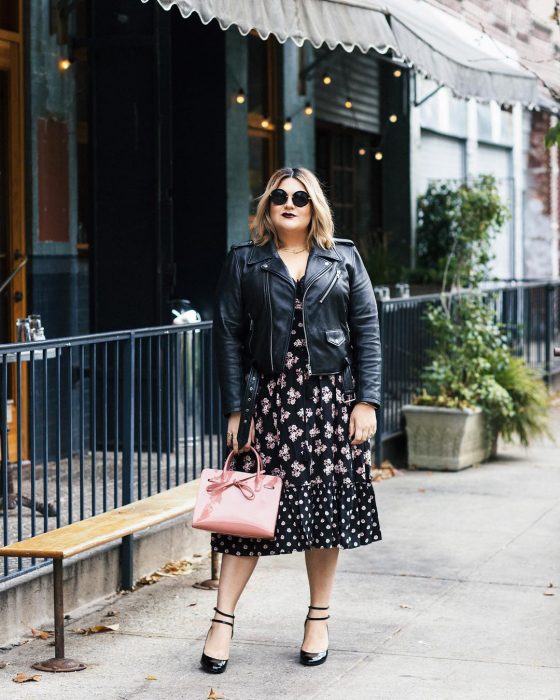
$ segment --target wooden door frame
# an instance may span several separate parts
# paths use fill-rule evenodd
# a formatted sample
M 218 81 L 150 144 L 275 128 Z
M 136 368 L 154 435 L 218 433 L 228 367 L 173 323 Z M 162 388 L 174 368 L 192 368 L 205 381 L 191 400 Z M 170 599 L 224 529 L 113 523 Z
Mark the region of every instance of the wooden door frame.
M 18 32 L 0 29 L 0 70 L 7 70 L 11 77 L 9 82 L 8 129 L 8 178 L 9 195 L 8 200 L 9 224 L 7 247 L 7 269 L 12 271 L 26 254 L 25 207 L 25 180 L 24 114 L 23 39 L 23 0 L 18 0 Z M 11 297 L 8 307 L 9 343 L 16 340 L 15 318 L 27 316 L 27 284 L 25 268 L 11 282 L 7 292 Z M 28 417 L 26 408 L 27 398 L 27 373 L 25 365 L 22 365 L 21 378 L 21 429 L 22 459 L 27 458 Z M 13 462 L 13 458 L 17 453 L 17 430 L 11 429 L 8 440 L 9 457 Z M 17 392 L 16 366 L 15 362 L 10 370 L 9 393 L 15 399 Z M 12 425 L 17 425 L 14 412 Z

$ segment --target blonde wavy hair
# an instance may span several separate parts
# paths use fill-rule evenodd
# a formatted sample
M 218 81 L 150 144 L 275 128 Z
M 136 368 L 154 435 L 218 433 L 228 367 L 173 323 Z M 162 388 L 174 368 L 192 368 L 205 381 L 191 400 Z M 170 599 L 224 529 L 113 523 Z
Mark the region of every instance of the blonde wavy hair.
M 334 224 L 331 209 L 317 176 L 308 169 L 301 167 L 294 168 L 282 168 L 275 171 L 270 178 L 263 193 L 260 197 L 256 212 L 251 229 L 251 240 L 257 245 L 263 245 L 272 238 L 278 246 L 278 237 L 270 216 L 270 193 L 279 186 L 282 181 L 287 178 L 295 178 L 303 184 L 311 198 L 311 205 L 312 209 L 307 241 L 308 249 L 314 243 L 320 247 L 328 249 L 334 247 Z

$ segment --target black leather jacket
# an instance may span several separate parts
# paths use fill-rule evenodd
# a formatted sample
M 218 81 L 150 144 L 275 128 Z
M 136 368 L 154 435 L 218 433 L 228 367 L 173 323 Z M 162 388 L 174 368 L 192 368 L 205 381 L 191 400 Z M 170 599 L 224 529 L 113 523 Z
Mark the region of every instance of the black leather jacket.
M 249 386 L 255 390 L 255 370 L 266 375 L 282 372 L 289 342 L 294 310 L 295 283 L 271 239 L 260 247 L 250 241 L 232 245 L 225 260 L 217 286 L 214 304 L 213 341 L 215 359 L 217 363 L 224 415 L 245 409 Z M 313 375 L 344 372 L 344 392 L 353 392 L 356 401 L 365 401 L 380 406 L 381 352 L 377 308 L 371 282 L 358 251 L 350 239 L 335 238 L 335 247 L 329 249 L 313 246 L 308 259 L 304 282 L 303 305 L 303 321 L 309 359 L 308 372 Z

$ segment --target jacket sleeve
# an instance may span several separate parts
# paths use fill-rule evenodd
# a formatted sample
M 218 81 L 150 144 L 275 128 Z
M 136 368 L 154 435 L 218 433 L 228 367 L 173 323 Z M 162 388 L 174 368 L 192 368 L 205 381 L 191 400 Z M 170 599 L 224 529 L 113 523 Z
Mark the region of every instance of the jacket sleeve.
M 241 289 L 241 271 L 235 249 L 232 245 L 224 262 L 217 285 L 215 294 L 212 331 L 214 360 L 217 365 L 223 412 L 226 417 L 232 412 L 240 410 L 244 384 L 244 378 L 242 360 L 243 332 L 243 303 Z
M 381 400 L 381 345 L 377 306 L 370 278 L 356 247 L 352 246 L 353 263 L 351 267 L 349 308 L 348 309 L 348 322 L 353 349 L 355 388 L 356 401 L 364 401 L 369 402 L 379 407 Z

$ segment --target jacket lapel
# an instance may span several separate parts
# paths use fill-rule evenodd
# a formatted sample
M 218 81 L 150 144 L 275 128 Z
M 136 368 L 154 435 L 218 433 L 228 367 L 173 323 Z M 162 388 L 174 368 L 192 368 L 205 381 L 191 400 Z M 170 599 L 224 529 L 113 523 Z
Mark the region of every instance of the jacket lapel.
M 275 273 L 285 279 L 293 285 L 294 282 L 277 250 L 273 240 L 271 239 L 261 246 L 254 245 L 248 260 L 248 264 L 266 263 L 269 270 Z M 311 250 L 308 258 L 305 278 L 305 287 L 321 272 L 326 268 L 325 261 L 329 260 L 332 262 L 342 260 L 336 249 L 336 246 L 330 249 L 324 249 L 314 244 Z

